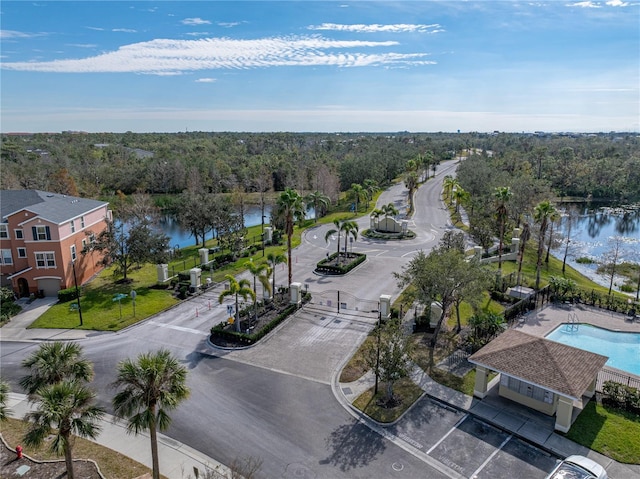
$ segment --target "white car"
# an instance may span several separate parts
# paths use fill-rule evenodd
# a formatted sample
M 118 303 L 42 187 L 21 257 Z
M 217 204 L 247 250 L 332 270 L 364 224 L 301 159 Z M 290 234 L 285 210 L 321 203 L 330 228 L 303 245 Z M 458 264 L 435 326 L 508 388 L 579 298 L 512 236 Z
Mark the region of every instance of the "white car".
M 547 477 L 547 479 L 608 479 L 608 476 L 604 468 L 596 462 L 586 457 L 577 455 L 572 455 L 561 461 L 551 473 Z

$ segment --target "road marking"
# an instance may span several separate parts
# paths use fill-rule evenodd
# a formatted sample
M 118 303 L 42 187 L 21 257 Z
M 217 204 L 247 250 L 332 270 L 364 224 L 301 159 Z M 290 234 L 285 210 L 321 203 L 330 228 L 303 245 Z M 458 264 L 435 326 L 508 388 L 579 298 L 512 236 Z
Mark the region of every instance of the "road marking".
M 468 414 L 465 414 L 444 436 L 426 452 L 429 454 L 441 443 L 455 430 L 456 430 L 461 423 L 468 417 Z
M 194 329 L 178 326 L 159 323 L 153 321 L 149 321 L 149 324 L 156 325 L 160 327 L 177 330 L 179 331 L 188 332 L 194 334 L 206 336 L 210 334 L 209 333 Z
M 492 459 L 506 444 L 513 436 L 509 435 L 500 445 L 473 473 L 470 477 L 473 479 L 473 478 L 478 477 L 477 476 Z

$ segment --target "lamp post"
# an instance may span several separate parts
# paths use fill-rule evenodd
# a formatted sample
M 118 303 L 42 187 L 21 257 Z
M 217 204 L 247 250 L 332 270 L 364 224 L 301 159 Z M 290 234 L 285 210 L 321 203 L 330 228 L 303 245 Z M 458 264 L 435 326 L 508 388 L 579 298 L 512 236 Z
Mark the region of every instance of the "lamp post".
M 381 329 L 381 310 L 379 304 L 378 310 L 379 316 L 378 321 L 377 344 L 377 351 L 375 371 L 375 378 L 374 397 L 378 392 L 379 368 L 380 358 L 380 351 Z
M 75 264 L 75 260 L 71 261 L 72 266 L 74 281 L 75 288 L 79 315 L 80 322 L 80 326 L 84 325 L 83 324 L 82 312 L 81 308 L 80 299 L 80 295 L 78 287 L 76 272 Z

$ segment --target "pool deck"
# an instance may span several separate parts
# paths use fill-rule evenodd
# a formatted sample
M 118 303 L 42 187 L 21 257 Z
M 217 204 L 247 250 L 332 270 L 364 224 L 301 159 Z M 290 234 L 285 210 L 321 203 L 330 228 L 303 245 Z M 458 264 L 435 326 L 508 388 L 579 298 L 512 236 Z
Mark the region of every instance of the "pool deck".
M 615 331 L 619 331 L 640 333 L 640 321 L 630 321 L 628 315 L 613 312 L 602 309 L 589 306 L 583 304 L 569 305 L 561 304 L 563 305 L 549 305 L 537 310 L 532 311 L 526 314 L 523 319 L 516 323 L 513 327 L 523 332 L 537 336 L 544 337 L 558 326 L 562 324 L 570 321 L 569 316 L 572 315 L 577 318 L 579 323 L 585 323 Z

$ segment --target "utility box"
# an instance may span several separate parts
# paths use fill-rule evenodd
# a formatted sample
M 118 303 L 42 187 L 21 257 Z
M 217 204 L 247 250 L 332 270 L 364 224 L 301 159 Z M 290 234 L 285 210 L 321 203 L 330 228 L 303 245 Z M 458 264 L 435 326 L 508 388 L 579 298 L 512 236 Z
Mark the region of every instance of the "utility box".
M 386 319 L 390 317 L 391 313 L 391 295 L 380 295 L 379 300 L 379 309 L 380 309 L 379 313 L 381 319 Z
M 157 275 L 157 279 L 159 283 L 163 283 L 167 281 L 168 281 L 169 277 L 168 270 L 168 264 L 158 264 L 156 265 Z
M 295 282 L 290 284 L 290 303 L 295 304 L 299 307 L 301 305 L 302 297 L 302 284 Z
M 273 235 L 273 231 L 272 227 L 265 227 L 264 230 L 264 241 L 265 243 L 269 243 L 272 241 Z
M 195 289 L 200 288 L 201 284 L 201 274 L 202 270 L 199 268 L 192 268 L 190 271 L 190 286 Z
M 201 265 L 207 264 L 209 262 L 208 258 L 209 252 L 208 248 L 202 248 L 198 250 L 199 254 L 200 262 Z

